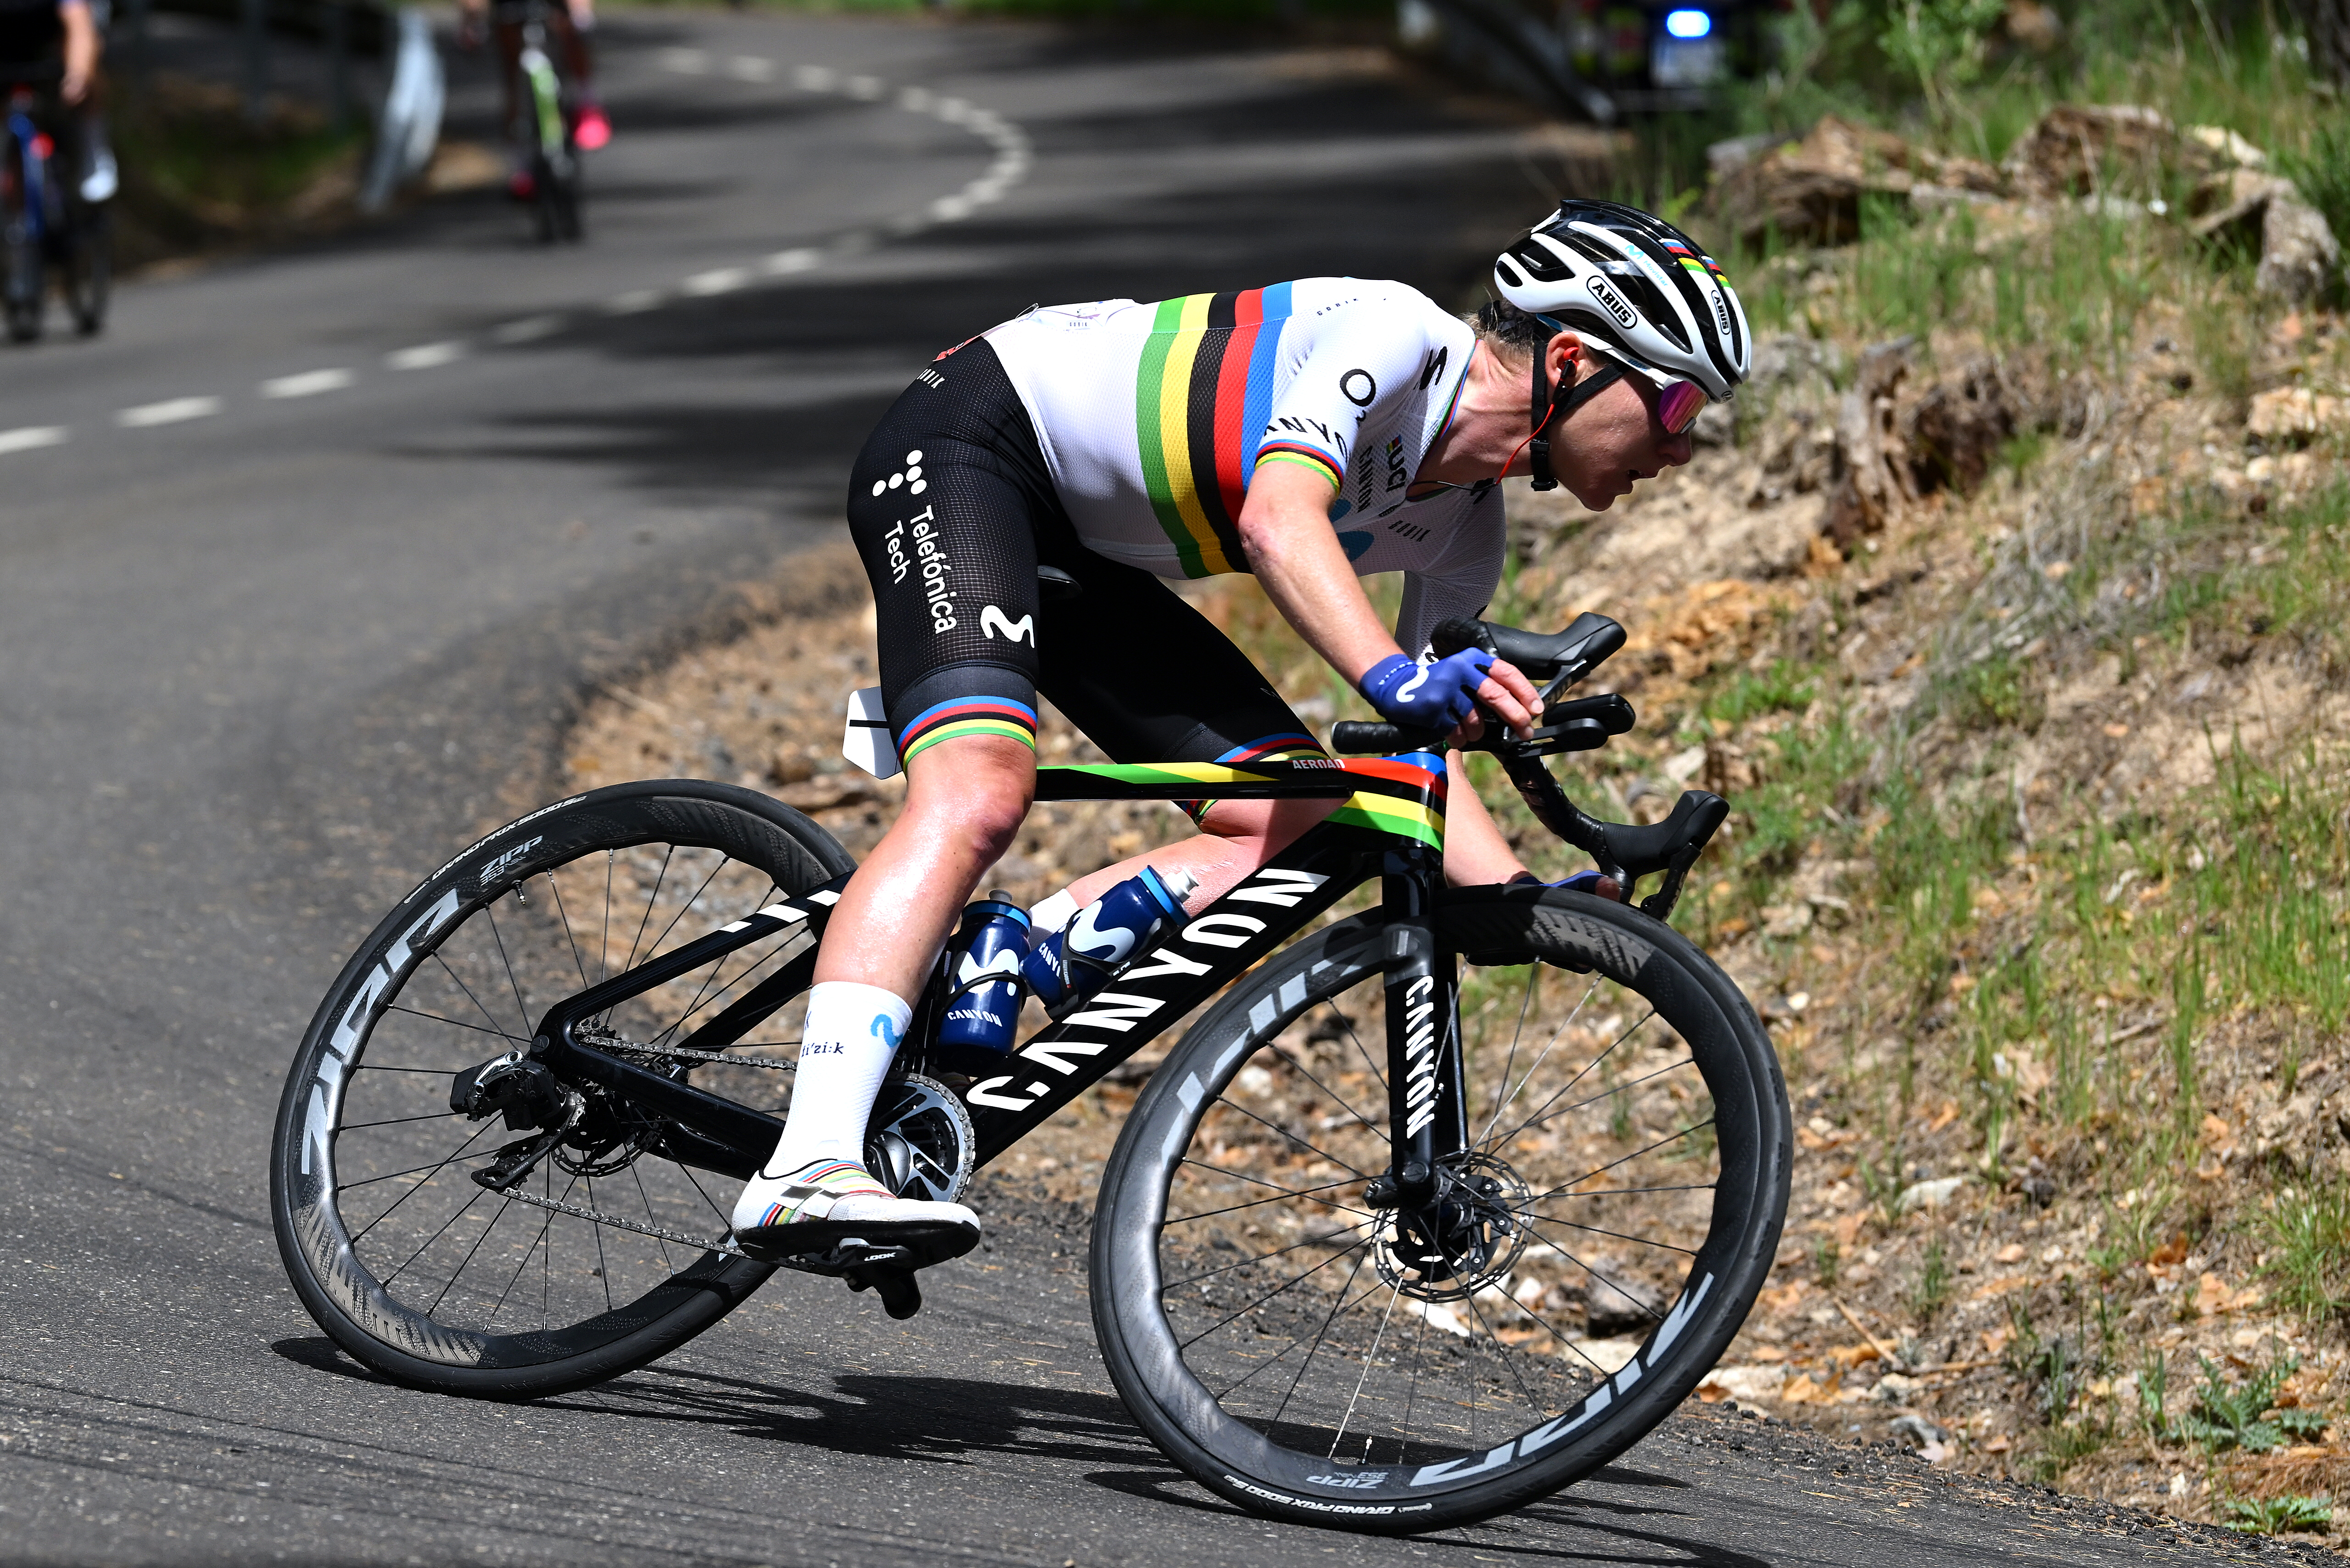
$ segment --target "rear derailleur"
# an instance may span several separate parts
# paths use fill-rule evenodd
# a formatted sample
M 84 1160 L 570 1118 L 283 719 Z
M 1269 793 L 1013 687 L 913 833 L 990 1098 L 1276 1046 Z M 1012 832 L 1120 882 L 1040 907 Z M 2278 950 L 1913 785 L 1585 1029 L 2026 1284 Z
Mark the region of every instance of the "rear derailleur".
M 560 1082 L 550 1069 L 518 1048 L 454 1075 L 448 1101 L 452 1111 L 477 1122 L 502 1112 L 508 1130 L 533 1130 L 534 1134 L 499 1147 L 490 1166 L 471 1173 L 473 1181 L 492 1191 L 505 1192 L 517 1186 L 579 1124 L 587 1110 L 585 1096 Z

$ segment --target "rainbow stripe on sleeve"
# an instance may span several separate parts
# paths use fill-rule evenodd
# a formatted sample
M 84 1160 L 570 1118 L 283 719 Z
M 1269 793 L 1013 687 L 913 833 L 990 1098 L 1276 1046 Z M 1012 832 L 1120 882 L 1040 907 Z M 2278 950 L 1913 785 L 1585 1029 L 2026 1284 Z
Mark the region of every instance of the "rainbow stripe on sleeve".
M 1160 302 L 1139 363 L 1136 407 L 1141 472 L 1154 514 L 1173 545 L 1187 577 L 1245 571 L 1236 524 L 1271 410 L 1278 344 L 1292 308 L 1289 283 L 1267 288 L 1188 296 Z M 1327 453 L 1308 453 L 1324 467 L 1337 468 Z
M 1010 700 L 977 697 L 958 699 L 934 705 L 910 720 L 899 738 L 900 761 L 909 762 L 919 753 L 942 741 L 971 735 L 994 735 L 1015 740 L 1034 749 L 1037 720 L 1035 709 Z

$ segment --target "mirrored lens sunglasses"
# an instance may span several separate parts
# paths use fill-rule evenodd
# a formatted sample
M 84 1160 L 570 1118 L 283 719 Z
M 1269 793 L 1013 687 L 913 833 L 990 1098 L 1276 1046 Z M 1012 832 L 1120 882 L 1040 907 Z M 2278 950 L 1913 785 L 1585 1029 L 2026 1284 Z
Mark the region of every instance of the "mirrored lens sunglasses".
M 1671 376 L 1624 356 L 1587 344 L 1591 351 L 1641 378 L 1657 389 L 1656 408 L 1659 421 L 1669 434 L 1681 434 L 1692 425 L 1711 399 L 1697 382 Z

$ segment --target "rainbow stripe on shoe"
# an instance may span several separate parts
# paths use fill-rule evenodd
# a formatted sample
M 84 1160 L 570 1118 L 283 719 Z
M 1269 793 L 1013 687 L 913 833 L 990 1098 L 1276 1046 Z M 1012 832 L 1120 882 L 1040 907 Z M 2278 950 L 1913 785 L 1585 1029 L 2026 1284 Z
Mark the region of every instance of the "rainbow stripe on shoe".
M 823 1161 L 785 1179 L 787 1184 L 776 1202 L 771 1203 L 752 1230 L 789 1224 L 816 1199 L 848 1197 L 895 1197 L 858 1161 Z

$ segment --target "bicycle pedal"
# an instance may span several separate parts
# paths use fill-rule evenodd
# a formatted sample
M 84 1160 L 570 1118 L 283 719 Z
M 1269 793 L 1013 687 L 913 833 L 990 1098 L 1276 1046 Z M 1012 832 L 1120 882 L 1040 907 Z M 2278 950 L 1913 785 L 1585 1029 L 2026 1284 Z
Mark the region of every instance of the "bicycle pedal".
M 852 1292 L 875 1291 L 890 1318 L 905 1321 L 920 1312 L 923 1303 L 918 1277 L 910 1268 L 873 1262 L 847 1269 L 843 1276 Z

